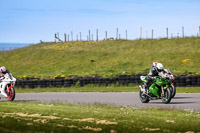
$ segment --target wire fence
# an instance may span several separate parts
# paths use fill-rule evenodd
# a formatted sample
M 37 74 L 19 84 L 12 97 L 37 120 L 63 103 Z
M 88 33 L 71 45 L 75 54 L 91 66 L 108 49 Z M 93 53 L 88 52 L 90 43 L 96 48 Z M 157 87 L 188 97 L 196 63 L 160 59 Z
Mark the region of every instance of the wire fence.
M 119 40 L 131 40 L 154 39 L 158 39 L 162 38 L 171 39 L 177 38 L 196 37 L 200 37 L 200 26 L 199 26 L 197 31 L 198 31 L 196 35 L 189 35 L 189 36 L 185 34 L 185 27 L 183 27 L 181 28 L 181 32 L 175 33 L 177 34 L 169 33 L 169 28 L 166 28 L 164 32 L 165 32 L 165 34 L 159 37 L 155 36 L 155 32 L 153 29 L 149 31 L 145 30 L 145 28 L 141 27 L 138 33 L 138 37 L 135 37 L 135 38 L 131 35 L 130 37 L 129 33 L 133 33 L 133 31 L 123 30 L 123 32 L 117 28 L 116 27 L 116 31 L 111 34 L 106 30 L 100 32 L 100 30 L 98 29 L 91 31 L 93 30 L 89 30 L 83 34 L 82 32 L 74 33 L 73 31 L 67 32 L 69 33 L 64 33 L 64 36 L 59 34 L 59 32 L 55 33 L 54 36 L 54 41 L 52 41 L 56 43 L 59 42 L 64 42 L 83 41 L 94 41 Z M 22 46 L 21 47 L 19 43 L 19 46 L 15 44 L 14 46 L 9 45 L 9 47 L 3 46 L 2 48 L 0 45 L 0 52 L 8 51 L 21 48 L 26 46 Z M 40 40 L 40 43 L 42 43 L 45 41 Z M 27 46 L 29 45 L 25 45 Z
M 145 31 L 141 26 L 140 28 L 139 37 L 133 38 L 132 39 L 129 37 L 128 39 L 129 34 L 127 33 L 132 33 L 127 31 L 129 30 L 123 30 L 123 34 L 122 32 L 120 33 L 118 28 L 116 28 L 116 35 L 114 36 L 110 36 L 109 37 L 108 32 L 106 29 L 103 33 L 101 30 L 101 38 L 100 35 L 99 29 L 95 29 L 97 30 L 95 31 L 88 30 L 88 34 L 84 34 L 83 36 L 82 32 L 76 33 L 75 33 L 72 31 L 71 31 L 68 33 L 64 33 L 64 37 L 63 35 L 60 36 L 59 32 L 55 33 L 54 36 L 54 42 L 65 42 L 82 41 L 94 41 L 111 40 L 125 40 L 146 39 L 156 39 L 165 38 L 170 39 L 177 38 L 194 37 L 200 37 L 200 27 L 199 25 L 197 34 L 195 35 L 186 36 L 185 32 L 185 28 L 184 27 L 180 28 L 182 29 L 181 32 L 175 33 L 177 34 L 169 33 L 169 28 L 166 28 L 166 32 L 165 36 L 159 37 L 155 37 L 155 32 L 153 29 L 150 31 Z
M 166 33 L 165 35 L 161 37 L 157 37 L 155 36 L 155 32 L 153 29 L 150 31 L 146 31 L 141 27 L 140 26 L 139 36 L 135 38 L 133 38 L 129 37 L 129 33 L 132 33 L 127 31 L 129 30 L 123 30 L 123 34 L 121 31 L 120 33 L 118 28 L 116 28 L 116 32 L 114 36 L 113 33 L 111 37 L 111 34 L 109 37 L 108 32 L 106 29 L 104 32 L 99 32 L 99 29 L 95 29 L 97 30 L 95 31 L 88 30 L 88 34 L 83 34 L 82 32 L 76 33 L 75 34 L 72 30 L 68 33 L 64 33 L 64 37 L 63 35 L 60 36 L 59 32 L 55 33 L 54 36 L 54 41 L 55 43 L 60 42 L 64 42 L 83 41 L 94 41 L 119 40 L 136 40 L 141 39 L 139 40 L 146 39 L 158 39 L 162 38 L 171 39 L 177 38 L 196 37 L 200 37 L 200 27 L 199 25 L 197 34 L 195 35 L 186 36 L 184 27 L 180 28 L 183 30 L 179 33 L 179 32 L 175 34 L 171 33 L 169 33 L 169 28 L 166 28 Z M 15 47 L 9 46 L 11 47 L 0 47 L 0 52 L 8 51 L 21 48 L 26 46 L 17 47 L 19 46 Z M 42 39 L 41 41 L 40 39 L 40 43 L 43 43 Z

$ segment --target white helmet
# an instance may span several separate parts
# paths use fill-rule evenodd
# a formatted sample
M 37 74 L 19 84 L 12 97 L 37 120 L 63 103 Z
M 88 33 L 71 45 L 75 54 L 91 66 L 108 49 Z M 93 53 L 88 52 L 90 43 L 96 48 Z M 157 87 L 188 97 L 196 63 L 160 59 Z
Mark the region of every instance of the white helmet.
M 164 69 L 163 65 L 161 63 L 157 63 L 156 67 L 156 71 L 159 72 L 163 71 Z

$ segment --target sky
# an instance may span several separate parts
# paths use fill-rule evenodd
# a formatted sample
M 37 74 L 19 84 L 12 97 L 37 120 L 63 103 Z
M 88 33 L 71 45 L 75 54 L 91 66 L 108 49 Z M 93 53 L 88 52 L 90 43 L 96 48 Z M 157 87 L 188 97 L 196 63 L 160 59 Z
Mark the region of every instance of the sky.
M 105 37 L 105 31 L 107 31 L 108 37 L 112 37 L 116 38 L 116 30 L 118 27 L 121 38 L 125 38 L 125 32 L 127 29 L 128 35 L 128 39 L 135 39 L 140 37 L 140 27 L 142 27 L 143 32 L 142 34 L 143 38 L 149 37 L 150 39 L 152 28 L 154 31 L 154 38 L 166 37 L 166 28 L 168 27 L 169 35 L 177 36 L 178 32 L 181 37 L 182 32 L 182 28 L 184 25 L 185 36 L 196 36 L 199 31 L 200 21 L 200 0 L 0 0 L 0 42 L 30 43 L 37 43 L 41 41 L 54 41 L 54 34 L 59 32 L 59 36 L 63 41 L 64 33 L 69 34 L 73 31 L 74 39 L 75 40 L 77 34 L 82 33 L 82 39 L 87 39 L 88 31 L 89 31 L 96 36 L 96 29 L 99 29 L 99 38 L 102 39 Z

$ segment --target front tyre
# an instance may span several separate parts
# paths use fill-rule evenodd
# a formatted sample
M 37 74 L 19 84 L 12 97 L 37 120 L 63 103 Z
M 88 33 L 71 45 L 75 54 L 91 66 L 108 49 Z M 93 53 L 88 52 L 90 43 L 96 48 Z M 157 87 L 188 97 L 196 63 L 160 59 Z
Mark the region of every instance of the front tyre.
M 143 93 L 140 89 L 139 96 L 142 103 L 148 103 L 150 101 L 148 96 L 144 94 Z
M 168 104 L 171 100 L 171 92 L 169 88 L 165 89 L 164 90 L 164 95 L 165 96 L 161 97 L 162 102 L 166 104 Z
M 13 101 L 15 98 L 15 91 L 13 86 L 9 86 L 7 92 L 8 99 L 9 101 Z

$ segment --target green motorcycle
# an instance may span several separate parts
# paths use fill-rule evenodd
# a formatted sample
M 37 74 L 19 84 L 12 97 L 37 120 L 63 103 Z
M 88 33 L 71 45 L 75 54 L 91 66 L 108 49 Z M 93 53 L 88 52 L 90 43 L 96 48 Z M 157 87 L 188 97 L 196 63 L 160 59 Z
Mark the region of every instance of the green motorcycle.
M 145 87 L 145 84 L 147 81 L 147 76 L 140 76 L 140 78 L 144 84 L 144 85 L 140 85 L 139 87 L 140 89 L 139 96 L 142 103 L 147 103 L 151 100 L 155 100 L 159 99 L 163 100 L 161 101 L 166 104 L 170 102 L 172 97 L 172 94 L 170 90 L 170 86 L 172 82 L 172 78 L 167 74 L 165 73 L 161 73 L 160 76 L 155 77 L 153 81 L 153 84 L 149 87 Z

